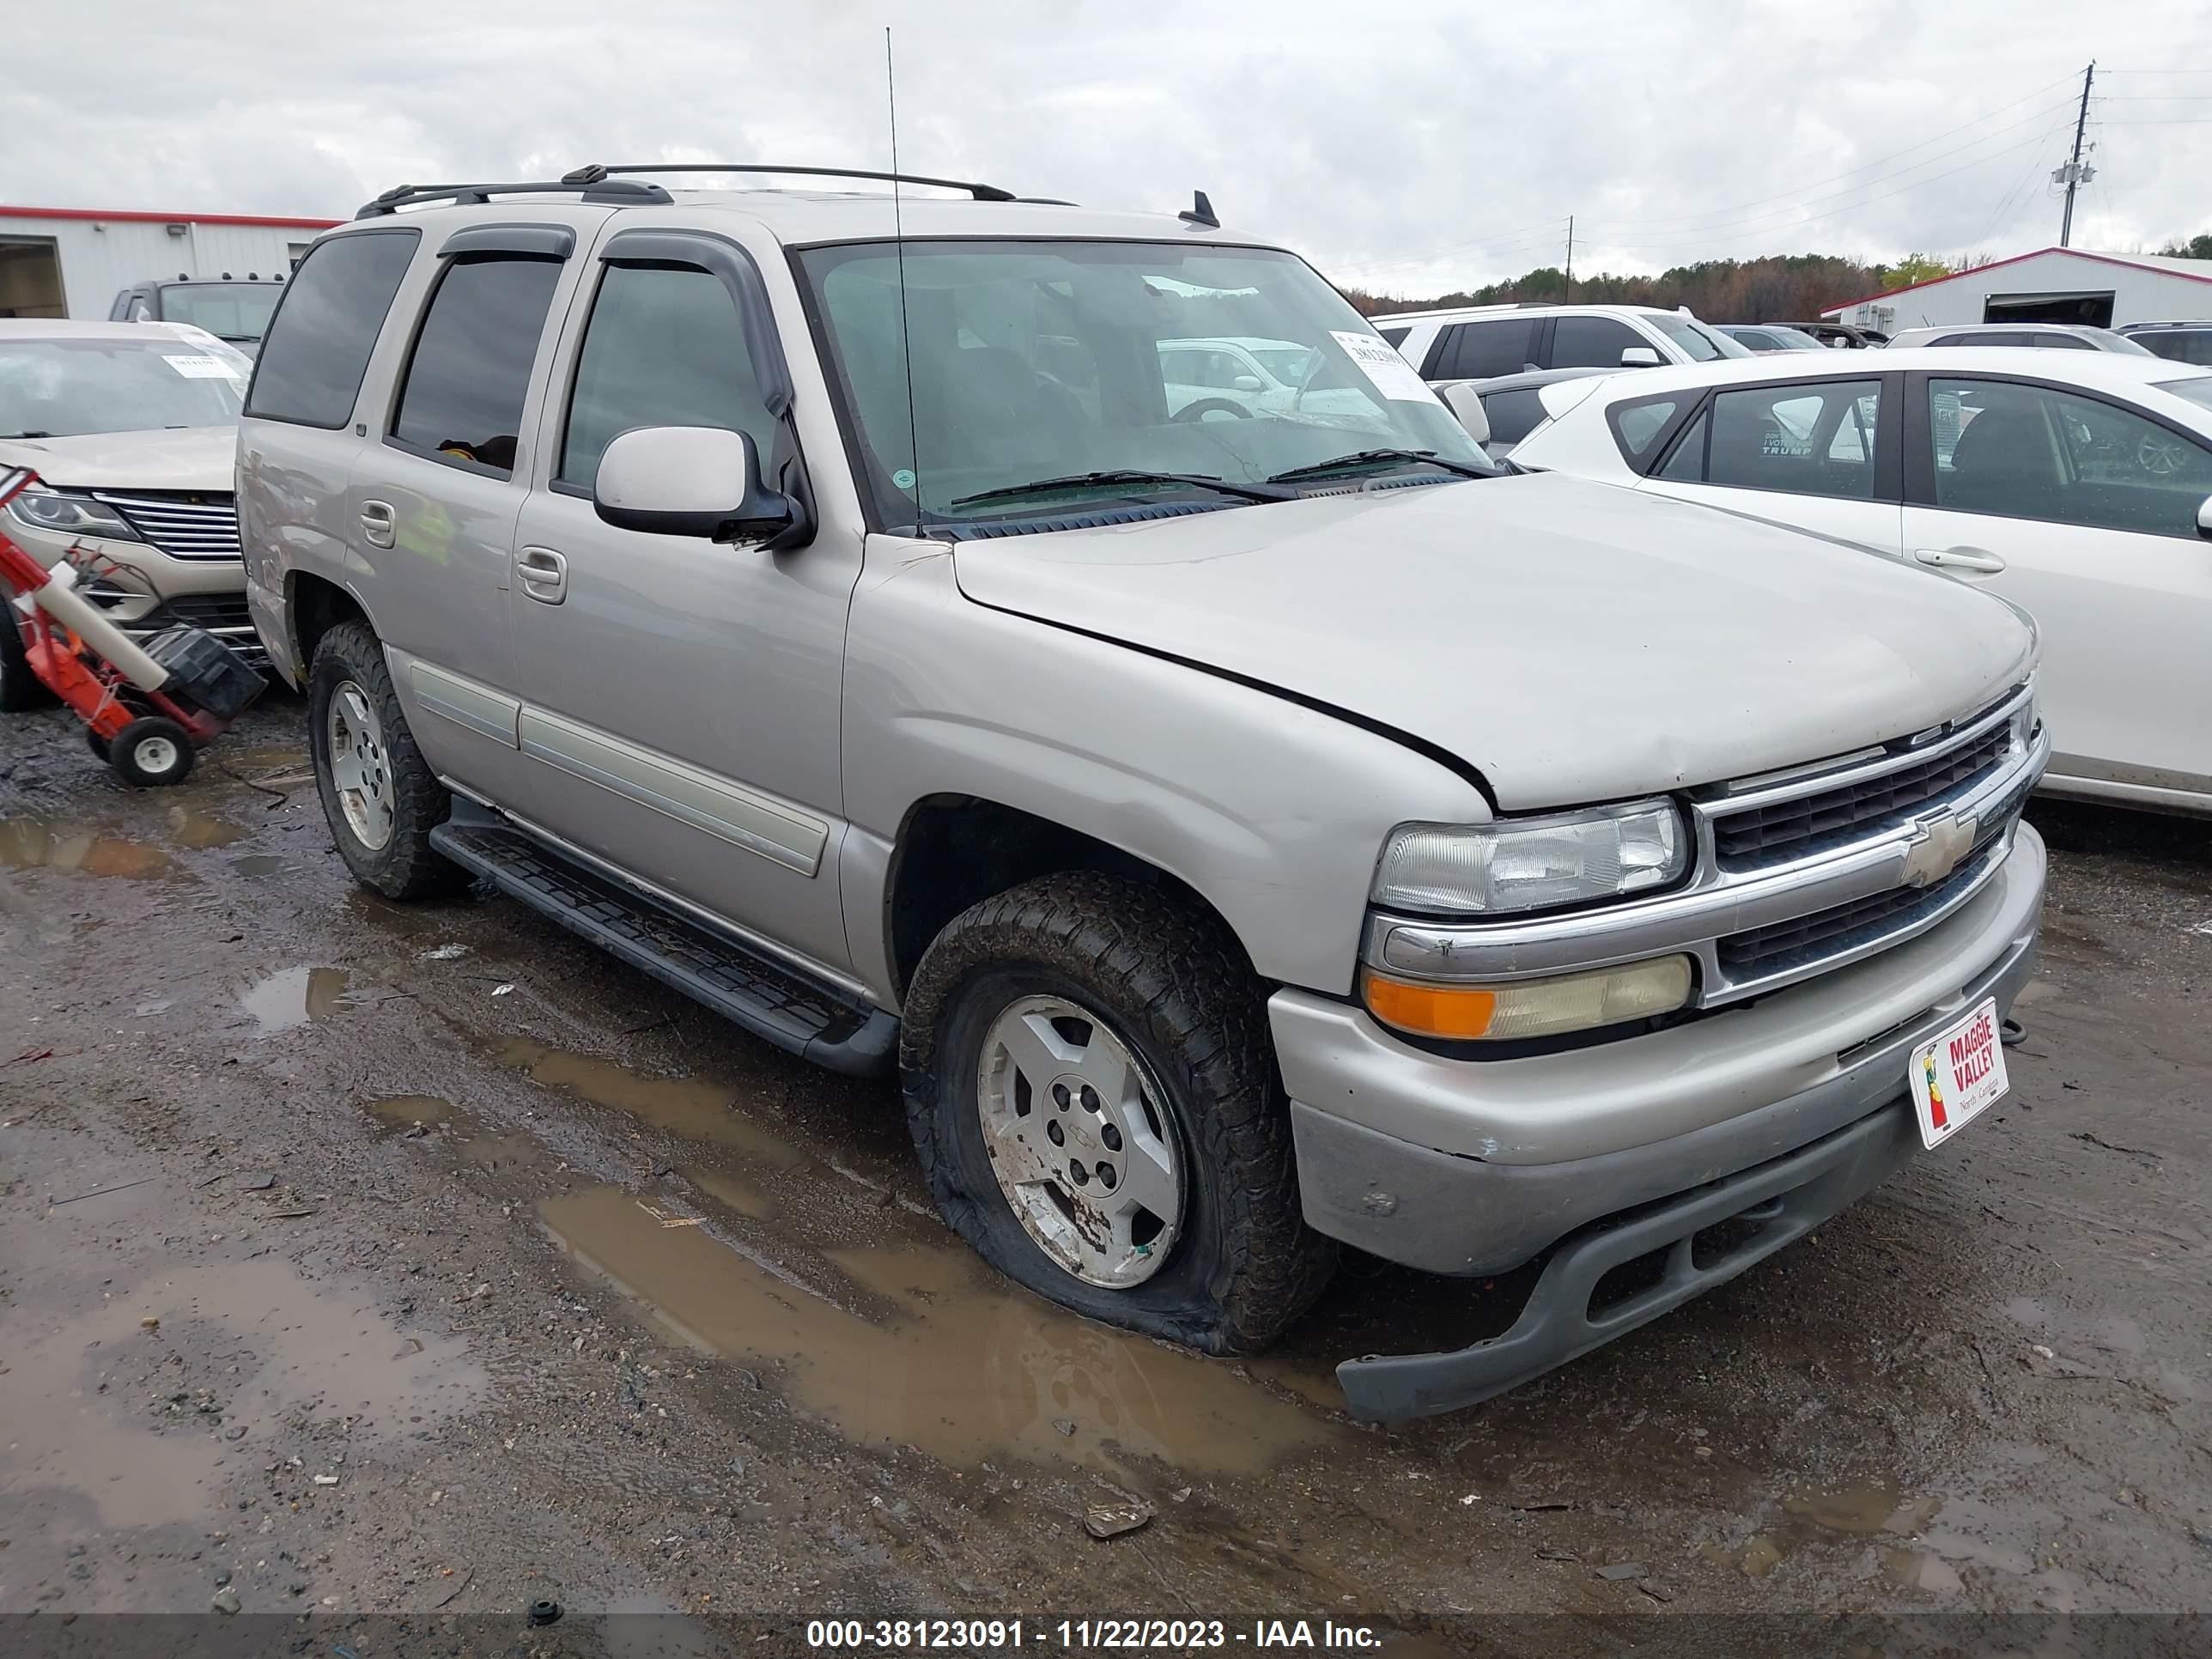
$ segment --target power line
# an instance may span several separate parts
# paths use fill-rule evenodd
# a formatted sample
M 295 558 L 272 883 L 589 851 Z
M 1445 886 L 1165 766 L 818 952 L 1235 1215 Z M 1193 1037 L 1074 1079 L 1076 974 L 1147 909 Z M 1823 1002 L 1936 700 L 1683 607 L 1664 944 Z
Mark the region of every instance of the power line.
M 1813 189 L 1848 179 L 1965 131 L 2038 97 L 2055 87 L 2070 81 L 2070 75 L 2044 84 L 2027 94 L 1928 138 L 1831 177 L 1808 181 L 1790 191 L 1698 213 L 1650 221 L 1621 222 L 1634 228 L 1650 228 L 1677 224 L 1687 220 L 1708 217 L 1777 201 L 1789 200 L 1803 190 Z M 1980 142 L 2037 118 L 2047 110 L 1996 129 L 1946 154 L 1954 154 Z M 1942 157 L 1928 157 L 1898 170 L 1900 173 Z M 2063 105 L 2051 107 L 2072 107 L 2070 94 Z M 1881 181 L 1877 179 L 1861 180 L 1862 185 Z
M 1811 196 L 1791 192 L 1780 198 L 1786 205 L 1738 220 L 1713 224 L 1674 223 L 1668 221 L 1615 222 L 1620 228 L 1632 229 L 1656 228 L 1670 235 L 1677 229 L 1693 235 L 1725 232 L 1739 226 L 1755 226 L 1765 221 L 1789 218 L 1803 208 L 1839 199 L 1978 147 L 1990 139 L 2063 112 L 2070 113 L 2075 105 L 2070 98 L 2063 103 L 2048 106 L 2018 121 L 2008 123 L 1963 144 L 1838 191 Z M 2008 153 L 2021 146 L 2014 144 L 1979 157 L 1969 166 Z
M 1729 227 L 1721 227 L 1681 240 L 1646 242 L 1614 242 L 1611 245 L 1625 249 L 1644 250 L 1709 245 L 1710 239 L 1717 236 L 1723 241 L 1740 241 L 1751 235 L 1762 235 L 1842 216 L 1917 189 L 2031 147 L 2045 144 L 2052 134 L 2048 131 L 2013 145 L 1890 191 L 1820 213 L 1771 225 L 1753 222 L 1730 234 Z

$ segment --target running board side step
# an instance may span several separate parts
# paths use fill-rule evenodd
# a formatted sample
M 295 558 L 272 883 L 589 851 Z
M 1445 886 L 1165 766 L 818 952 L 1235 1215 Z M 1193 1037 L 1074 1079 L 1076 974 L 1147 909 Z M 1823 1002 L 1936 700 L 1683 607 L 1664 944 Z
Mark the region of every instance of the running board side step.
M 483 808 L 457 800 L 453 819 L 432 830 L 428 841 L 441 854 L 510 896 L 775 1046 L 834 1071 L 855 1075 L 880 1075 L 893 1068 L 899 1024 L 893 1016 L 684 915 L 638 888 L 566 857 Z

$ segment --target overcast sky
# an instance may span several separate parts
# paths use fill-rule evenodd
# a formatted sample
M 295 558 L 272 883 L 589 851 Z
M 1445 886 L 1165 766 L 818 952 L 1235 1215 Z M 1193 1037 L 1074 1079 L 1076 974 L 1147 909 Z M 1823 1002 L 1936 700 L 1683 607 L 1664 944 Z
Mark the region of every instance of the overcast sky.
M 2056 241 L 2060 211 L 2048 173 L 2065 158 L 2084 64 L 2100 60 L 2089 129 L 2099 173 L 2077 209 L 2075 246 L 2126 250 L 2212 228 L 2212 8 L 2200 0 L 1857 0 L 1818 6 L 1769 0 L 1550 0 L 1540 5 L 1345 4 L 1337 0 L 673 0 L 339 5 L 323 0 L 76 0 L 15 18 L 0 82 L 0 201 L 22 204 L 339 216 L 398 181 L 552 175 L 581 161 L 757 160 L 882 167 L 887 161 L 882 28 L 895 27 L 903 166 L 1105 206 L 1177 209 L 1201 185 L 1228 224 L 1295 246 L 1338 280 L 1418 295 L 1558 263 L 1574 214 L 1578 270 L 1654 270 L 1703 258 L 1821 250 L 1887 260 L 1911 249 L 2003 254 Z

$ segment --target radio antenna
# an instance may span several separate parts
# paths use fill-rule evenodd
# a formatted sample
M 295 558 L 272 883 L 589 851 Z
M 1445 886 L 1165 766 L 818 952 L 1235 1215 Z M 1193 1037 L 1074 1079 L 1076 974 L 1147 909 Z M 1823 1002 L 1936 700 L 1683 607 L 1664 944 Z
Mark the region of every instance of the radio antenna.
M 912 489 L 915 513 L 915 533 L 920 534 L 924 525 L 920 471 L 904 253 L 902 203 L 896 131 L 895 75 L 891 27 L 884 27 L 887 100 L 889 115 L 894 230 L 899 294 L 902 353 L 905 376 L 909 439 L 909 468 L 903 480 L 894 475 L 894 486 Z

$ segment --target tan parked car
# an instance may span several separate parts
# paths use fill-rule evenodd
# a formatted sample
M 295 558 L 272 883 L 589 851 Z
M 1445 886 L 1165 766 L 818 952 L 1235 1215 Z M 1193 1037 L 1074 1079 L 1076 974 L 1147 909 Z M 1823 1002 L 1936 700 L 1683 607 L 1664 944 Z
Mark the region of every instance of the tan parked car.
M 30 467 L 43 486 L 16 497 L 3 512 L 5 533 L 49 567 L 80 544 L 112 563 L 112 571 L 83 582 L 81 591 L 106 608 L 126 635 L 143 638 L 178 622 L 204 628 L 245 649 L 257 647 L 246 608 L 232 483 L 237 424 L 251 362 L 211 335 L 183 325 L 0 319 L 0 468 Z M 45 701 L 45 690 L 31 677 L 15 629 L 0 629 L 0 708 L 20 711 Z

